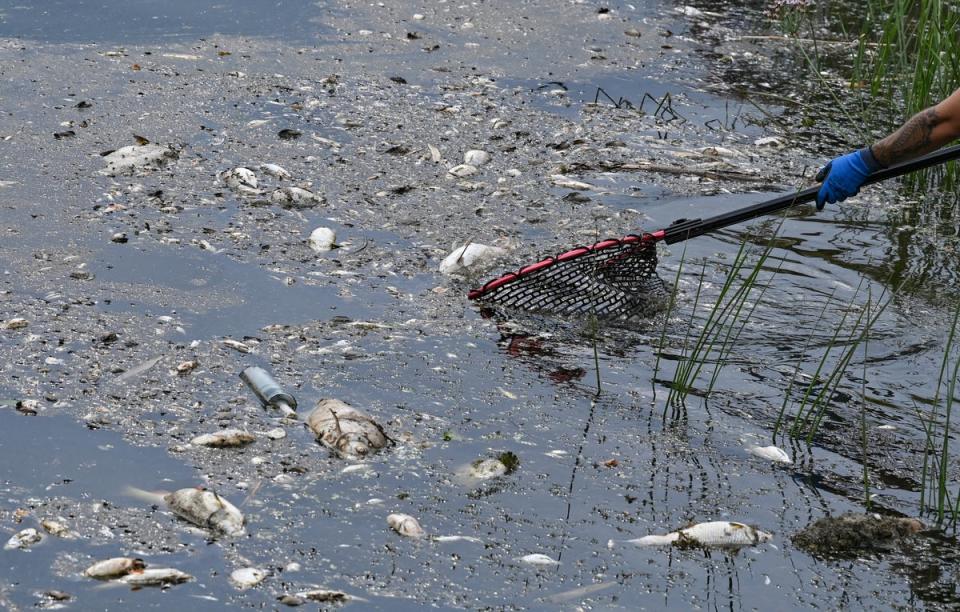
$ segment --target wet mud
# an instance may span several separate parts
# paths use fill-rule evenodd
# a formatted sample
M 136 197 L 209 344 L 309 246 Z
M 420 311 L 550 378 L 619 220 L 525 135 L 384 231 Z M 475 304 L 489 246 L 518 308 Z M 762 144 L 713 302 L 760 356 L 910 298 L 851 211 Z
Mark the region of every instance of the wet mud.
M 772 464 L 746 450 L 768 443 L 796 361 L 810 375 L 861 281 L 879 295 L 892 270 L 930 269 L 923 286 L 898 298 L 877 323 L 866 372 L 869 422 L 876 439 L 868 457 L 875 507 L 916 516 L 924 434 L 911 402 L 930 400 L 951 307 L 938 295 L 953 282 L 949 254 L 923 255 L 922 242 L 903 245 L 881 215 L 907 205 L 895 185 L 877 186 L 858 203 L 816 215 L 807 206 L 791 211 L 780 228 L 779 269 L 709 398 L 667 407 L 668 381 L 688 330 L 701 324 L 746 229 L 738 227 L 659 250 L 660 277 L 671 282 L 683 257 L 675 313 L 591 331 L 580 321 L 494 316 L 466 300 L 466 292 L 493 275 L 577 245 L 730 210 L 798 187 L 850 136 L 811 128 L 799 97 L 804 85 L 795 56 L 740 35 L 771 28 L 762 10 L 730 4 L 532 2 L 493 5 L 401 2 L 387 6 L 298 2 L 264 16 L 254 2 L 211 6 L 190 20 L 175 2 L 158 24 L 124 30 L 47 26 L 32 7 L 2 11 L 0 66 L 5 111 L 0 117 L 0 321 L 26 320 L 0 330 L 0 489 L 0 524 L 6 537 L 51 517 L 67 525 L 76 538 L 48 535 L 28 549 L 0 551 L 0 603 L 14 610 L 60 603 L 75 609 L 270 607 L 318 588 L 347 593 L 346 607 L 412 610 L 423 606 L 520 609 L 553 607 L 786 609 L 955 605 L 958 556 L 953 538 L 940 536 L 856 562 L 819 559 L 793 544 L 789 537 L 822 516 L 862 511 L 862 452 L 848 429 L 860 419 L 861 380 L 845 378 L 814 443 L 785 448 L 794 464 Z M 359 461 L 345 460 L 318 443 L 302 418 L 321 397 L 363 408 L 394 443 Z M 608 547 L 608 543 L 713 520 L 741 522 L 774 534 L 772 541 L 739 552 Z M 188 524 L 164 507 L 127 494 L 130 486 L 160 493 L 201 485 L 230 500 L 246 517 L 245 534 L 233 538 Z M 123 555 L 187 572 L 194 580 L 167 588 L 104 587 L 81 573 L 95 561 Z M 237 375 L 248 366 L 263 366 L 301 405 L 299 421 L 263 408 Z M 502 266 L 463 278 L 439 274 L 439 263 L 456 248 L 475 242 L 507 249 Z M 177 157 L 123 173 L 108 173 L 104 154 L 140 142 L 136 137 L 175 150 Z M 233 449 L 190 445 L 195 437 L 230 428 L 252 433 L 256 441 Z M 513 457 L 508 470 L 482 481 L 461 478 L 457 470 L 488 457 Z M 427 537 L 403 538 L 386 523 L 392 513 L 414 516 Z M 450 174 L 469 150 L 485 150 L 491 158 L 468 177 Z M 264 569 L 264 581 L 242 592 L 227 579 L 235 569 Z M 258 178 L 254 192 L 226 183 L 223 172 L 248 167 Z M 318 226 L 335 230 L 337 248 L 317 253 L 308 240 Z M 293 186 L 323 198 L 287 204 L 270 194 Z M 656 348 L 666 323 L 667 348 L 655 377 Z M 586 191 L 562 186 L 555 175 L 590 184 Z M 783 89 L 786 101 L 742 93 Z M 143 25 L 135 12 L 114 17 Z M 704 295 L 690 322 L 700 281 Z

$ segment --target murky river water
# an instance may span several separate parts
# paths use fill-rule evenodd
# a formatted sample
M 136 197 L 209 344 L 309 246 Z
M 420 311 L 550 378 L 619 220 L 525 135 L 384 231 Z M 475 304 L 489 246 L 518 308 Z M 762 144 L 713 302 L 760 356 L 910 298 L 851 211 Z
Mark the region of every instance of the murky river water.
M 363 608 L 803 609 L 956 606 L 957 550 L 951 536 L 930 534 L 897 554 L 840 561 L 817 559 L 793 545 L 789 537 L 818 517 L 863 508 L 862 397 L 866 397 L 872 503 L 884 511 L 917 516 L 924 432 L 914 407 L 929 408 L 952 314 L 952 194 L 935 191 L 910 195 L 891 183 L 872 187 L 851 204 L 818 213 L 802 206 L 785 218 L 763 282 L 769 282 L 708 398 L 690 395 L 684 407 L 667 406 L 668 385 L 685 339 L 703 325 L 747 228 L 741 225 L 662 250 L 659 271 L 672 281 L 683 259 L 676 310 L 631 327 L 603 326 L 597 339 L 598 393 L 593 344 L 577 323 L 486 318 L 464 295 L 486 276 L 455 281 L 436 272 L 445 254 L 467 241 L 508 246 L 511 268 L 576 244 L 726 211 L 802 186 L 823 159 L 858 145 L 809 94 L 805 71 L 784 47 L 742 36 L 771 33 L 761 7 L 727 4 L 528 2 L 508 4 L 277 2 L 105 2 L 24 2 L 0 7 L 0 220 L 0 320 L 27 319 L 27 327 L 0 330 L 0 523 L 6 535 L 57 517 L 79 537 L 49 537 L 27 550 L 0 550 L 0 603 L 14 609 L 53 605 L 45 591 L 66 591 L 73 609 L 274 607 L 279 596 L 316 587 L 344 590 Z M 841 381 L 813 446 L 777 439 L 796 462 L 783 468 L 749 455 L 746 446 L 768 444 L 796 363 L 812 375 L 849 302 L 859 306 L 905 279 L 915 280 L 879 317 L 867 346 Z M 369 410 L 398 443 L 356 468 L 315 443 L 311 433 L 261 409 L 236 375 L 248 365 L 264 366 L 299 399 L 302 415 L 320 398 L 335 397 Z M 216 539 L 127 494 L 127 489 L 169 490 L 196 485 L 213 487 L 247 514 L 249 536 Z M 607 544 L 707 520 L 738 520 L 775 533 L 772 543 L 734 554 Z M 79 575 L 93 560 L 126 554 L 189 572 L 196 580 L 164 590 L 103 586 Z M 290 184 L 257 169 L 264 163 L 279 164 L 327 203 L 291 209 L 237 194 L 216 177 L 237 165 L 256 169 L 264 192 Z M 107 177 L 102 153 L 135 143 L 133 134 L 178 148 L 179 157 L 158 169 Z M 686 168 L 712 161 L 702 150 L 724 146 L 727 178 L 608 170 L 623 162 L 646 161 Z M 485 484 L 463 482 L 456 470 L 476 459 L 509 451 L 520 459 L 518 471 Z M 414 514 L 431 535 L 467 535 L 480 541 L 437 542 L 404 540 L 386 526 L 391 512 Z M 237 426 L 261 435 L 249 448 L 217 450 L 190 446 L 194 435 Z M 470 148 L 489 151 L 493 160 L 465 181 L 447 174 Z M 260 587 L 239 592 L 226 577 L 250 565 L 270 571 Z M 336 229 L 340 249 L 316 254 L 306 240 L 318 225 Z M 593 185 L 578 202 L 548 177 L 563 172 Z M 516 560 L 533 552 L 551 556 L 559 565 L 534 567 Z M 15 410 L 16 400 L 36 400 L 34 417 Z M 667 346 L 655 375 L 657 347 L 666 328 Z M 174 368 L 188 359 L 200 364 L 186 375 Z M 245 342 L 247 353 L 223 345 L 224 338 Z M 288 435 L 275 441 L 262 434 L 278 426 Z M 773 135 L 786 147 L 755 144 Z M 939 222 L 923 226 L 910 210 Z

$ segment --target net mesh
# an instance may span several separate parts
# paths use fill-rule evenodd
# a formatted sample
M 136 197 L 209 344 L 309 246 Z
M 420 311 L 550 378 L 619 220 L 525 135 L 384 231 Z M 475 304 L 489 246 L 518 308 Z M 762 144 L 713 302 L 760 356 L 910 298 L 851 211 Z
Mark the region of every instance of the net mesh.
M 593 314 L 601 318 L 631 318 L 644 315 L 657 308 L 666 296 L 664 284 L 656 272 L 656 242 L 650 238 L 632 235 L 619 239 L 606 240 L 589 247 L 580 247 L 541 261 L 489 282 L 483 287 L 470 293 L 470 297 L 487 304 L 530 312 L 572 316 Z

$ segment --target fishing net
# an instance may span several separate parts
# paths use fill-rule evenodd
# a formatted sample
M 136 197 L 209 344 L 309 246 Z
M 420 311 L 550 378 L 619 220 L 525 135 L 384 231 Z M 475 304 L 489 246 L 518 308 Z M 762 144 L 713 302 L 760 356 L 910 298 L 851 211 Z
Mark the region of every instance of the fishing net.
M 656 272 L 656 241 L 648 236 L 629 235 L 623 238 L 605 240 L 588 247 L 579 247 L 520 269 L 490 281 L 480 288 L 470 292 L 469 297 L 490 305 L 530 312 L 570 316 L 593 315 L 603 319 L 628 319 L 646 315 L 659 307 L 666 295 L 664 284 Z

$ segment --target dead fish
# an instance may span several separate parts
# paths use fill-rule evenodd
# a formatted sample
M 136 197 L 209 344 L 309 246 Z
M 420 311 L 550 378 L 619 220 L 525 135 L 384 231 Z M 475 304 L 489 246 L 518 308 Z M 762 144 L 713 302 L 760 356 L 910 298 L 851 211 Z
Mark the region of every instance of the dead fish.
M 789 455 L 777 446 L 771 445 L 763 447 L 757 446 L 752 446 L 747 449 L 750 453 L 758 457 L 780 463 L 789 464 L 793 463 Z
M 282 167 L 276 164 L 268 163 L 259 164 L 259 169 L 268 174 L 282 180 L 288 180 L 292 178 L 292 174 Z
M 541 553 L 533 553 L 517 558 L 516 561 L 523 563 L 534 565 L 549 566 L 557 566 L 561 564 L 561 562 Z
M 258 179 L 253 171 L 244 167 L 237 167 L 219 174 L 219 179 L 230 188 L 236 190 L 244 192 L 257 192 L 258 184 Z
M 488 152 L 481 150 L 468 150 L 464 156 L 464 163 L 471 166 L 478 167 L 483 165 L 489 162 L 491 158 L 490 154 Z
M 195 360 L 190 360 L 179 363 L 176 367 L 175 370 L 177 374 L 181 375 L 185 375 L 191 372 L 199 366 L 199 361 Z
M 190 443 L 196 446 L 204 446 L 216 448 L 239 447 L 254 442 L 256 438 L 253 434 L 239 429 L 227 429 L 215 432 L 198 436 L 192 439 Z
M 406 537 L 415 538 L 425 537 L 426 533 L 417 520 L 412 516 L 400 513 L 396 513 L 388 515 L 387 520 L 388 525 L 399 534 Z
M 230 574 L 230 581 L 241 590 L 251 588 L 260 584 L 268 575 L 268 571 L 258 568 L 248 567 L 235 570 Z
M 651 535 L 625 541 L 638 546 L 664 546 L 668 545 L 687 546 L 718 547 L 732 548 L 744 546 L 751 546 L 766 542 L 773 538 L 772 534 L 743 523 L 724 521 L 713 521 L 698 524 L 664 535 Z M 614 541 L 610 540 L 608 546 L 613 547 Z
M 17 317 L 19 318 L 13 318 L 6 321 L 1 325 L 0 325 L 3 329 L 12 330 L 22 329 L 28 326 L 29 323 L 27 319 Z
M 243 514 L 232 504 L 214 491 L 202 488 L 184 488 L 164 496 L 163 499 L 174 513 L 181 518 L 201 527 L 215 530 L 229 536 L 239 536 L 245 533 Z
M 43 539 L 42 535 L 34 528 L 26 528 L 13 535 L 4 545 L 4 550 L 9 550 L 20 549 L 25 550 Z
M 311 249 L 316 252 L 326 252 L 336 247 L 336 234 L 334 230 L 324 227 L 318 227 L 312 231 L 308 239 L 308 243 Z
M 595 189 L 593 185 L 583 182 L 571 179 L 563 175 L 557 174 L 550 177 L 552 183 L 556 186 L 579 191 L 583 191 Z
M 441 263 L 439 267 L 439 273 L 446 275 L 461 274 L 468 269 L 483 269 L 506 255 L 507 251 L 503 248 L 476 243 L 469 243 L 452 251 Z
M 306 189 L 299 187 L 292 186 L 277 189 L 272 192 L 270 196 L 270 200 L 275 203 L 285 207 L 298 208 L 304 208 L 311 207 L 318 204 L 323 205 L 326 201 L 325 197 L 314 193 Z
M 461 164 L 447 170 L 449 173 L 460 178 L 464 178 L 475 174 L 479 171 L 475 166 L 468 164 Z
M 343 458 L 363 458 L 371 452 L 385 447 L 391 441 L 380 425 L 373 420 L 368 414 L 337 399 L 321 399 L 314 410 L 307 416 L 306 423 L 323 445 L 335 451 Z
M 494 458 L 487 458 L 489 459 L 477 460 L 470 465 L 470 476 L 483 480 L 495 478 L 507 474 L 507 467 L 500 459 Z
M 227 338 L 222 340 L 221 343 L 225 346 L 246 354 L 251 352 L 251 348 L 246 344 L 242 342 L 232 339 Z
M 459 542 L 466 542 L 482 544 L 483 542 L 481 539 L 473 536 L 455 535 L 451 535 L 447 536 L 433 536 L 431 539 L 436 542 L 440 543 Z
M 172 568 L 152 568 L 131 572 L 121 577 L 119 580 L 124 583 L 135 587 L 152 586 L 161 586 L 179 584 L 193 579 L 193 576 L 179 570 Z
M 917 518 L 882 516 L 878 514 L 847 513 L 837 517 L 824 517 L 817 520 L 793 536 L 792 541 L 799 547 L 815 555 L 846 557 L 860 555 L 864 552 L 885 552 L 893 550 L 904 540 L 922 531 L 926 526 Z
M 58 521 L 51 519 L 43 519 L 40 524 L 43 529 L 52 535 L 67 539 L 72 539 L 77 536 L 64 524 Z
M 110 579 L 120 577 L 132 572 L 145 570 L 146 565 L 142 559 L 138 558 L 121 557 L 117 557 L 100 561 L 95 563 L 82 572 L 87 577 L 99 579 Z

